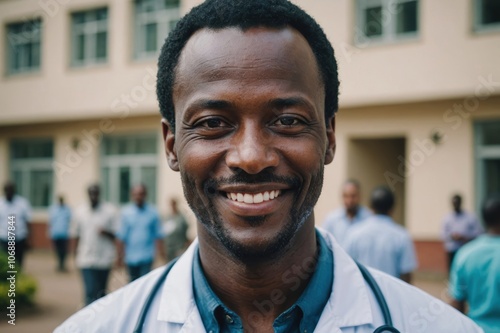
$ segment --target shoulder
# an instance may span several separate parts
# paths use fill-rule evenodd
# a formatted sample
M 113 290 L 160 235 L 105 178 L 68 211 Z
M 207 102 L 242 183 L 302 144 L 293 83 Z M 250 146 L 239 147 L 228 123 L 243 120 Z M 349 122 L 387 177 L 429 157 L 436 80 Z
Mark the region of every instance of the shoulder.
M 459 249 L 454 260 L 458 263 L 462 263 L 470 257 L 473 256 L 479 252 L 483 246 L 484 242 L 483 236 L 482 238 L 481 236 L 469 242 L 463 246 Z
M 435 332 L 478 333 L 483 332 L 471 320 L 450 306 L 439 299 L 433 297 L 419 289 L 389 275 L 373 269 L 369 269 L 379 286 L 382 292 L 385 297 L 395 325 L 402 332 L 423 332 L 430 333 Z
M 108 295 L 102 298 L 77 312 L 55 329 L 54 333 L 118 333 L 131 331 L 135 325 L 143 305 L 149 295 L 151 290 L 164 270 L 164 267 L 160 267 L 143 277 Z

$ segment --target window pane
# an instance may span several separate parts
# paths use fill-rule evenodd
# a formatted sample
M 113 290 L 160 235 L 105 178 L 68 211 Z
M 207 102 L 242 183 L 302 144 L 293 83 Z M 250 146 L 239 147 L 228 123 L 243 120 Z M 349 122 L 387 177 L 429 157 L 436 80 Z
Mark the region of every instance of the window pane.
M 41 171 L 39 170 L 31 171 L 31 179 L 30 183 L 31 189 L 29 198 L 32 206 L 37 207 L 46 207 L 50 205 L 52 197 L 52 190 L 53 176 L 52 171 L 46 170 Z
M 136 141 L 136 153 L 139 154 L 156 154 L 157 150 L 156 148 L 156 144 L 157 142 L 155 137 L 141 137 L 143 138 L 138 138 Z
M 157 49 L 157 24 L 155 23 L 149 23 L 144 26 L 145 34 L 146 38 L 145 39 L 145 51 L 150 52 L 155 52 Z
M 34 158 L 53 158 L 53 144 L 52 140 L 40 139 L 36 141 L 24 141 L 26 140 L 13 141 L 11 145 L 11 153 L 13 159 Z
M 382 6 L 374 7 L 365 9 L 365 13 L 364 32 L 367 37 L 381 36 L 383 32 L 383 28 L 381 24 L 382 20 Z
M 151 203 L 156 203 L 156 167 L 149 166 L 147 167 L 142 167 L 141 170 L 141 180 L 140 182 L 146 186 L 147 190 L 148 198 L 147 196 L 147 201 Z
M 485 145 L 500 145 L 500 122 L 493 122 L 491 123 L 487 123 L 482 125 L 482 144 Z
M 500 23 L 500 1 L 498 0 L 482 0 L 481 9 L 481 23 L 485 25 L 490 24 Z
M 96 35 L 96 58 L 99 59 L 105 59 L 107 55 L 107 32 L 98 32 Z
M 8 61 L 8 72 L 13 73 L 27 71 L 40 68 L 40 54 L 39 50 L 40 46 L 40 38 L 41 20 L 37 19 L 20 23 L 16 23 L 7 25 L 7 47 L 8 53 L 7 57 Z
M 110 170 L 108 167 L 104 167 L 103 169 L 102 167 L 102 189 L 103 197 L 105 201 L 111 201 L 110 194 L 110 185 L 111 187 L 110 180 Z
M 24 183 L 25 183 L 23 179 L 22 172 L 19 170 L 13 170 L 12 173 L 12 179 L 16 187 L 16 190 L 17 194 L 18 194 L 26 198 L 27 198 L 28 192 L 27 194 L 24 190 Z
M 417 14 L 417 1 L 411 1 L 409 2 L 405 2 L 397 5 L 397 11 L 396 32 L 400 33 L 417 32 L 417 23 L 418 19 Z
M 498 195 L 500 192 L 500 159 L 489 159 L 484 161 L 484 168 L 485 172 L 484 179 L 485 189 L 484 198 L 487 198 L 493 195 Z
M 130 168 L 128 167 L 120 167 L 119 172 L 119 203 L 122 204 L 129 202 L 130 190 L 131 186 L 130 179 Z
M 83 61 L 85 58 L 85 35 L 81 34 L 83 35 L 78 35 L 77 38 L 75 54 L 76 56 L 76 60 Z

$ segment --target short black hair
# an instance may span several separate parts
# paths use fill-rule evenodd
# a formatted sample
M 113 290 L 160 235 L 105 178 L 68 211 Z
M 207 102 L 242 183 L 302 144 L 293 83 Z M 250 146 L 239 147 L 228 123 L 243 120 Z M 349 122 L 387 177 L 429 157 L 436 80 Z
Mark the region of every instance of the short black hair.
M 194 8 L 179 21 L 166 40 L 161 50 L 158 62 L 157 87 L 157 96 L 162 117 L 168 120 L 173 129 L 175 128 L 175 112 L 173 102 L 173 89 L 175 81 L 175 72 L 181 52 L 189 39 L 196 31 L 206 28 L 215 30 L 233 27 L 238 27 L 244 31 L 254 27 L 284 28 L 288 26 L 292 27 L 302 34 L 309 44 L 316 58 L 325 89 L 325 118 L 327 122 L 338 109 L 338 97 L 339 83 L 336 62 L 333 49 L 324 32 L 317 22 L 303 10 L 287 0 L 207 0 L 200 5 Z
M 493 227 L 500 227 L 500 194 L 490 198 L 485 201 L 482 208 L 482 213 L 484 224 L 486 228 Z
M 395 198 L 393 192 L 388 188 L 384 186 L 376 187 L 372 192 L 371 197 L 371 206 L 375 213 L 387 215 L 393 207 L 395 202 Z

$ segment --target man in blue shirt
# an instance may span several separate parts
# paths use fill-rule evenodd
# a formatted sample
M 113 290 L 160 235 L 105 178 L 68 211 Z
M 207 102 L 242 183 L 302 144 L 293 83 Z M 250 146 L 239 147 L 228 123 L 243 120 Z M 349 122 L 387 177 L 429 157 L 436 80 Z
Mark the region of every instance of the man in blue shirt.
M 345 241 L 352 227 L 365 219 L 371 215 L 371 212 L 365 207 L 360 205 L 360 201 L 361 197 L 360 192 L 360 185 L 358 181 L 352 179 L 345 182 L 342 191 L 342 196 L 344 207 L 338 209 L 329 214 L 323 224 L 323 228 L 334 235 L 334 236 L 341 246 L 345 246 Z
M 65 264 L 65 260 L 68 250 L 69 231 L 71 219 L 71 209 L 65 204 L 63 196 L 59 196 L 57 204 L 53 204 L 49 209 L 49 233 L 56 252 L 58 263 L 57 269 L 60 273 L 66 271 Z
M 474 320 L 478 325 L 482 327 L 485 333 L 495 333 L 500 332 L 500 197 L 488 199 L 484 205 L 482 211 L 483 218 L 487 233 L 464 245 L 457 253 L 452 265 L 450 277 L 450 294 L 452 298 L 452 305 L 460 311 L 465 313 L 465 304 L 468 303 L 468 316 Z
M 395 201 L 393 193 L 387 187 L 378 187 L 372 192 L 371 199 L 371 207 L 376 214 L 354 227 L 352 231 L 346 240 L 345 249 L 353 258 L 363 264 L 380 270 L 386 273 L 399 278 L 406 282 L 411 283 L 411 273 L 417 266 L 417 261 L 413 243 L 409 233 L 401 226 L 395 223 L 390 216 Z
M 128 268 L 131 282 L 146 274 L 151 270 L 155 255 L 155 243 L 160 254 L 164 257 L 163 253 L 162 240 L 161 223 L 159 215 L 155 208 L 145 202 L 147 191 L 145 185 L 136 185 L 131 192 L 131 196 L 133 202 L 123 208 L 121 216 L 121 227 L 118 235 L 119 243 L 119 263 L 121 266 L 124 251 L 125 253 L 125 262 Z

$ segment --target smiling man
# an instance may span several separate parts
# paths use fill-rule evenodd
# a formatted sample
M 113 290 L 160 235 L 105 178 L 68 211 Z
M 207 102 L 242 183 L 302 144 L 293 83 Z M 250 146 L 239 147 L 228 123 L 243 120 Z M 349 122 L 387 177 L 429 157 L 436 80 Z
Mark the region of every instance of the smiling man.
M 166 153 L 170 169 L 180 172 L 186 199 L 197 218 L 198 238 L 175 264 L 155 271 L 81 311 L 66 321 L 56 332 L 260 332 L 371 332 L 384 324 L 381 308 L 355 262 L 339 247 L 334 238 L 316 230 L 313 210 L 322 189 L 324 166 L 332 162 L 335 150 L 335 114 L 338 104 L 338 81 L 336 63 L 331 46 L 322 30 L 310 16 L 286 0 L 208 0 L 185 16 L 171 33 L 162 50 L 159 61 L 158 91 Z M 443 303 L 406 284 L 375 270 L 369 270 L 386 298 L 395 326 L 402 332 L 482 332 L 471 321 Z M 422 308 L 429 316 L 421 317 Z

